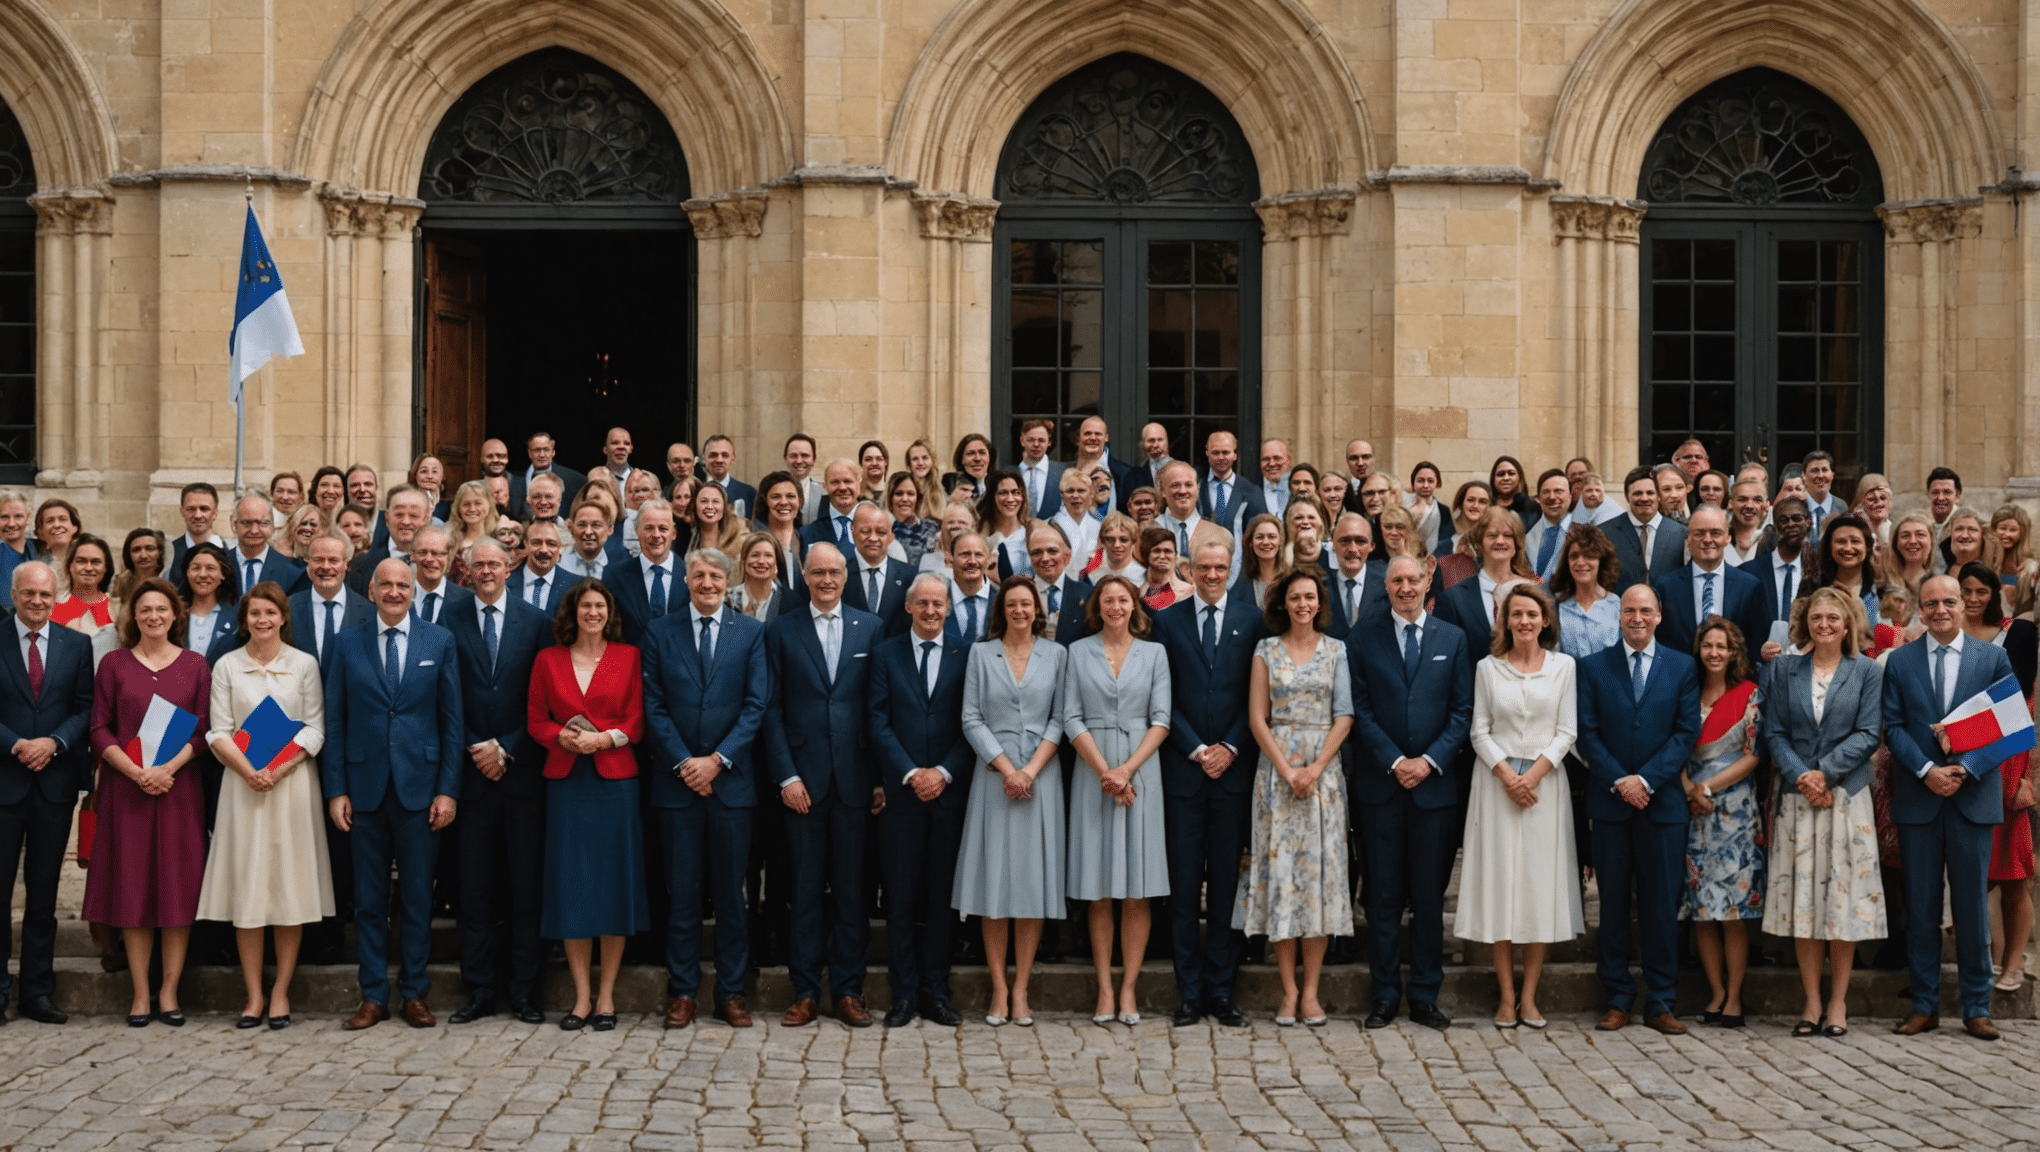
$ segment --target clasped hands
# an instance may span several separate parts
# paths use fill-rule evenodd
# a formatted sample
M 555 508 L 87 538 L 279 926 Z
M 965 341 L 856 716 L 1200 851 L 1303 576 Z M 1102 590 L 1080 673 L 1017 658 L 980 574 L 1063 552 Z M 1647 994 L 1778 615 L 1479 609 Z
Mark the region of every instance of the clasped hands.
M 1223 744 L 1209 744 L 1190 757 L 1210 779 L 1217 779 L 1230 767 L 1235 758 L 1234 750 Z
M 260 793 L 271 792 L 281 780 L 295 770 L 308 756 L 301 750 L 280 766 L 253 769 L 244 776 L 244 780 L 253 791 Z
M 56 741 L 50 737 L 17 739 L 10 751 L 23 766 L 34 772 L 38 772 L 47 766 L 57 752 Z
M 1294 796 L 1300 799 L 1308 798 L 1325 769 L 1313 766 L 1299 753 L 1292 753 L 1287 764 L 1281 774 L 1284 780 L 1290 787 Z
M 1114 797 L 1118 805 L 1124 807 L 1131 807 L 1135 800 L 1136 792 L 1131 780 L 1137 766 L 1132 764 L 1121 764 L 1100 776 L 1100 788 L 1106 795 Z
M 1531 780 L 1529 773 L 1518 773 L 1508 761 L 1504 760 L 1493 767 L 1492 772 L 1500 780 L 1508 797 L 1520 807 L 1526 809 L 1533 807 L 1538 803 L 1537 784 Z
M 1622 799 L 1633 807 L 1640 810 L 1647 807 L 1651 798 L 1650 791 L 1642 776 L 1634 774 L 1617 779 L 1615 789 Z
M 1820 771 L 1810 770 L 1801 775 L 1796 782 L 1796 786 L 1811 806 L 1817 809 L 1823 809 L 1832 807 L 1834 800 L 1833 794 Z

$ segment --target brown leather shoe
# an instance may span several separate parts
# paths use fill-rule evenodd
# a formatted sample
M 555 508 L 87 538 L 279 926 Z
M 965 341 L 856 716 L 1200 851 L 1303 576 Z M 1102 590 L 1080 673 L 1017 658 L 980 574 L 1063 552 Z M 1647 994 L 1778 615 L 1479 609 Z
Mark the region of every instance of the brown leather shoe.
M 753 1020 L 746 1008 L 742 996 L 734 996 L 718 1004 L 713 1011 L 715 1016 L 734 1028 L 753 1028 Z
M 387 1007 L 382 1004 L 365 1000 L 355 1014 L 343 1022 L 343 1028 L 347 1030 L 363 1030 L 391 1017 Z
M 1597 1030 L 1606 1031 L 1619 1031 L 1629 1024 L 1629 1013 L 1619 1008 L 1610 1008 L 1605 1012 L 1596 1026 Z
M 789 1027 L 801 1027 L 812 1023 L 818 1017 L 818 1004 L 814 998 L 806 997 L 797 1000 L 791 1005 L 782 1018 L 782 1025 Z
M 435 1027 L 437 1022 L 424 1001 L 418 998 L 404 1000 L 400 1008 L 400 1013 L 405 1022 L 414 1028 L 422 1029 Z
M 1645 1019 L 1646 1026 L 1662 1034 L 1675 1036 L 1687 1034 L 1688 1028 L 1669 1011 L 1661 1011 Z
M 872 1025 L 873 1019 L 860 997 L 844 995 L 837 998 L 835 1005 L 835 1017 L 851 1028 L 866 1028 Z
M 693 997 L 676 997 L 671 999 L 664 1020 L 664 1028 L 669 1029 L 677 1029 L 689 1027 L 696 1016 L 697 1002 Z
M 1909 1015 L 1891 1030 L 1896 1034 L 1910 1036 L 1932 1031 L 1938 1029 L 1940 1022 L 1939 1016 L 1916 1012 Z
M 1988 1016 L 1964 1018 L 1964 1029 L 1971 1036 L 1981 1040 L 1990 1041 L 2000 1040 L 2000 1033 Z

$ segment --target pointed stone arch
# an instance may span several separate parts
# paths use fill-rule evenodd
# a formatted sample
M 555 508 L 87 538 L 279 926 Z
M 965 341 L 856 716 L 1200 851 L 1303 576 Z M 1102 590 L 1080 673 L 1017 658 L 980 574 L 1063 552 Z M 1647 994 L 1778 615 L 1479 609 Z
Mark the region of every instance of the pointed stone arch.
M 95 186 L 117 170 L 119 150 L 109 105 L 77 47 L 35 0 L 18 0 L 0 5 L 0 97 L 17 116 L 34 158 L 38 187 L 44 191 Z

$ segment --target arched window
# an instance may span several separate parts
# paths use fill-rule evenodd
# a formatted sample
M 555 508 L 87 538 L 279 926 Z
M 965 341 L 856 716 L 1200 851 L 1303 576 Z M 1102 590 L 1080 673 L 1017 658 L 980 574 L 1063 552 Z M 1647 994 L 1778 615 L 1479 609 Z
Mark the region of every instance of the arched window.
M 1138 461 L 1139 428 L 1152 419 L 1169 429 L 1172 457 L 1197 460 L 1210 431 L 1231 430 L 1251 457 L 1258 437 L 1260 226 L 1251 205 L 1260 193 L 1254 158 L 1235 119 L 1211 93 L 1183 74 L 1137 54 L 1119 54 L 1089 64 L 1048 88 L 1023 114 L 1007 140 L 998 169 L 993 410 L 1003 459 L 1017 458 L 1018 428 L 1025 419 L 1049 419 L 1056 429 L 1054 456 L 1074 457 L 1079 424 L 1093 414 L 1106 418 L 1120 458 Z
M 35 217 L 26 200 L 37 186 L 31 154 L 17 118 L 0 102 L 0 483 L 33 483 L 35 471 L 36 353 Z
M 1650 203 L 1642 231 L 1642 448 L 1645 461 L 1669 460 L 1678 444 L 1691 436 L 1705 443 L 1714 466 L 1728 472 L 1744 461 L 1766 462 L 1773 474 L 1818 448 L 1834 454 L 1838 492 L 1850 494 L 1855 477 L 1880 467 L 1882 434 L 1882 236 L 1874 210 L 1883 197 L 1878 164 L 1859 130 L 1833 101 L 1804 82 L 1766 68 L 1727 76 L 1695 94 L 1667 119 L 1648 151 L 1637 194 Z
M 419 300 L 424 301 L 415 433 L 420 449 L 441 456 L 450 484 L 479 474 L 479 445 L 490 436 L 510 445 L 513 470 L 522 471 L 525 441 L 534 431 L 552 434 L 563 465 L 585 471 L 599 459 L 606 430 L 616 424 L 632 431 L 635 463 L 659 470 L 667 443 L 691 437 L 694 390 L 694 241 L 682 204 L 689 194 L 688 168 L 673 129 L 659 108 L 631 80 L 587 56 L 559 47 L 518 58 L 480 80 L 447 111 L 429 144 L 417 194 L 425 201 Z

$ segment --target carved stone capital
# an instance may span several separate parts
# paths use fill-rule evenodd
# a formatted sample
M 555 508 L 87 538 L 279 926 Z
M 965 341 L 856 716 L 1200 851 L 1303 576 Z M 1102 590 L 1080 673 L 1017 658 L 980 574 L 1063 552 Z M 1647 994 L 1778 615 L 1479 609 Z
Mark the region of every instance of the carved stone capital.
M 740 190 L 718 196 L 686 200 L 682 206 L 687 213 L 697 238 L 704 240 L 737 237 L 758 237 L 762 231 L 762 221 L 770 194 L 761 190 Z
M 1355 186 L 1335 186 L 1280 194 L 1256 200 L 1253 206 L 1263 222 L 1264 242 L 1275 242 L 1309 236 L 1324 236 L 1349 233 L 1359 189 Z
M 1640 222 L 1647 211 L 1645 202 L 1604 196 L 1555 194 L 1550 199 L 1555 242 L 1566 239 L 1600 240 L 1631 244 L 1639 243 Z
M 1879 205 L 1876 212 L 1884 224 L 1887 240 L 1903 243 L 1943 243 L 1974 238 L 1982 233 L 1982 196 L 1953 199 L 1912 201 Z
M 996 200 L 975 198 L 956 193 L 912 191 L 910 197 L 924 238 L 957 240 L 968 242 L 989 243 L 992 238 L 994 221 L 1001 202 Z
M 371 192 L 327 186 L 320 190 L 319 196 L 326 216 L 329 236 L 365 236 L 385 238 L 403 238 L 412 234 L 426 206 L 424 201 L 391 193 Z
M 33 193 L 26 200 L 37 215 L 39 235 L 110 234 L 112 230 L 112 217 L 115 200 L 111 194 L 99 188 L 54 188 Z

